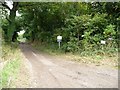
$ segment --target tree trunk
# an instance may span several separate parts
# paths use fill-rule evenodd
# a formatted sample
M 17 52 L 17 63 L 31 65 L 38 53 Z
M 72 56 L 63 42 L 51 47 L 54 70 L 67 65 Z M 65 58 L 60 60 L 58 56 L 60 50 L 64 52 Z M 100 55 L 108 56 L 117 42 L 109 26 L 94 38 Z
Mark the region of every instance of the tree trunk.
M 13 8 L 10 10 L 9 21 L 10 19 L 9 24 L 7 34 L 8 41 L 12 41 L 12 39 L 14 32 L 16 29 L 16 21 L 15 23 L 16 12 L 18 8 L 18 2 L 13 2 Z
M 10 20 L 7 33 L 8 39 L 8 41 L 11 41 L 12 39 L 13 33 L 15 29 L 15 21 L 16 11 L 12 11 L 11 9 L 9 18 Z

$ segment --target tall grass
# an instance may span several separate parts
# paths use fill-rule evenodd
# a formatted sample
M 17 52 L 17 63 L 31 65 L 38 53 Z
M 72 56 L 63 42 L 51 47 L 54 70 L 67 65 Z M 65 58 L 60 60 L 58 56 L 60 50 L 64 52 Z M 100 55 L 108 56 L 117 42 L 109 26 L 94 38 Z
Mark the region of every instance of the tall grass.
M 88 48 L 88 50 L 79 49 L 78 51 L 73 53 L 71 52 L 65 52 L 61 47 L 60 50 L 57 44 L 47 44 L 43 43 L 45 44 L 39 44 L 41 43 L 37 42 L 33 44 L 33 48 L 34 47 L 40 51 L 45 52 L 51 55 L 55 55 L 57 56 L 61 55 L 59 56 L 64 56 L 71 60 L 72 60 L 85 63 L 93 63 L 97 65 L 108 65 L 114 67 L 118 67 L 118 48 L 103 46 L 99 47 L 98 45 L 96 49 L 96 47 L 91 49 Z
M 21 53 L 18 47 L 18 44 L 14 43 L 10 44 L 12 43 L 7 43 L 3 42 L 2 47 L 2 59 L 3 63 L 4 61 L 8 61 L 7 62 L 2 70 L 1 72 L 0 70 L 0 81 L 1 79 L 0 86 L 2 88 L 6 88 L 15 87 L 14 83 L 13 82 L 16 78 L 20 68 L 21 62 L 22 57 L 21 59 Z

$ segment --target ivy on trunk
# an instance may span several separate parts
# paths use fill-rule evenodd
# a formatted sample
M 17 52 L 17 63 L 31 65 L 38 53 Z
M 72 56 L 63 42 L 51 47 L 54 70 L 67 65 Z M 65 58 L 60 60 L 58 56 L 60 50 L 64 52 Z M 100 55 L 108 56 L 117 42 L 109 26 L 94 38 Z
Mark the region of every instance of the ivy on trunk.
M 5 18 L 7 19 L 9 23 L 7 31 L 7 41 L 12 41 L 12 39 L 14 32 L 16 29 L 16 21 L 15 23 L 16 12 L 18 9 L 18 2 L 13 2 L 13 6 L 11 10 L 10 7 L 5 3 L 7 2 L 2 3 L 4 2 L 1 2 L 3 7 L 7 8 L 10 12 L 9 18 Z

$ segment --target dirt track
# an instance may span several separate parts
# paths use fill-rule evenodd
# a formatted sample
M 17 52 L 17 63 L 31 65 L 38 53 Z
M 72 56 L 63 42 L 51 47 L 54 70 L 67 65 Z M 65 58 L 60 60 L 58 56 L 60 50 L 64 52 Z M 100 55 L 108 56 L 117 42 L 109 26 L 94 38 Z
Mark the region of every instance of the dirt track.
M 39 53 L 35 50 L 29 45 L 25 44 L 21 44 L 20 47 L 23 53 L 27 59 L 28 60 L 27 65 L 31 74 L 30 77 L 31 75 L 30 87 L 35 88 L 118 88 L 118 72 L 116 69 L 104 67 L 102 66 L 97 66 L 91 65 L 79 64 L 75 62 L 71 61 L 65 60 L 62 58 L 57 58 L 53 56 L 48 55 L 43 53 Z

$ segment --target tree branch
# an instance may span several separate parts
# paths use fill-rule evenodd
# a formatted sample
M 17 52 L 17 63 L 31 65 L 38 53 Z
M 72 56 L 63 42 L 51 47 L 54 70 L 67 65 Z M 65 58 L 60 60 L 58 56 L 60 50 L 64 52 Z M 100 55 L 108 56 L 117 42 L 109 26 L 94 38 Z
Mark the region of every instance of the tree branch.
M 9 19 L 8 19 L 7 15 L 6 18 L 10 24 L 11 20 Z
M 9 10 L 11 10 L 8 5 L 6 5 L 5 1 L 4 3 L 0 1 L 1 5 Z
M 20 3 L 16 2 L 13 2 L 13 8 L 12 8 L 15 12 L 18 8 L 18 4 Z

